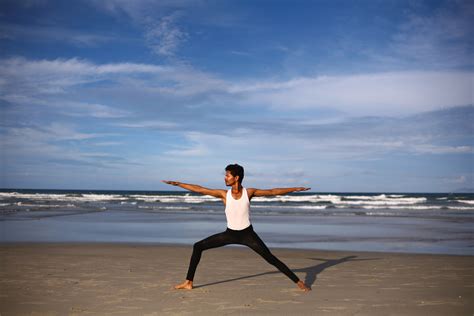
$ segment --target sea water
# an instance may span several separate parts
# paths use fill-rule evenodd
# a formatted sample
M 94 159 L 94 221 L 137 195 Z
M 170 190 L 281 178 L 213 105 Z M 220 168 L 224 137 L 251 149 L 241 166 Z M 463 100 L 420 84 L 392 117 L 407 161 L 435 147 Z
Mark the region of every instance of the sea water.
M 278 196 L 253 198 L 251 205 L 251 221 L 256 231 L 269 247 L 339 250 L 378 251 L 474 255 L 474 194 L 406 193 L 317 193 L 305 192 Z M 224 231 L 226 226 L 223 202 L 219 199 L 187 192 L 167 191 L 134 191 L 34 190 L 5 189 L 0 191 L 0 242 L 103 242 L 191 244 L 212 234 Z

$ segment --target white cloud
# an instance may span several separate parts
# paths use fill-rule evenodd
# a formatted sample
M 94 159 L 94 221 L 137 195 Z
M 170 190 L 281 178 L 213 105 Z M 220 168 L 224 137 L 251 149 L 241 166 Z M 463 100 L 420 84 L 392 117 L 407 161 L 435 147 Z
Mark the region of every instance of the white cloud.
M 145 37 L 148 44 L 157 55 L 174 56 L 178 48 L 187 38 L 188 34 L 180 29 L 175 22 L 179 15 L 180 14 L 174 13 L 174 14 L 163 17 L 157 22 L 151 21 L 147 22 Z
M 389 48 L 389 52 L 399 59 L 407 60 L 416 63 L 440 68 L 466 66 L 473 66 L 472 45 L 472 31 L 474 27 L 474 6 L 472 2 L 468 1 L 453 1 L 452 4 L 439 8 L 428 14 L 431 10 L 422 10 L 418 12 L 417 7 L 408 12 L 406 21 L 399 25 L 399 32 L 395 34 Z
M 474 187 L 474 183 L 473 174 L 471 173 L 472 174 L 451 175 L 453 176 L 443 177 L 441 179 L 442 181 L 449 184 L 461 185 L 466 186 L 467 189 L 468 187 L 471 192 Z
M 8 89 L 34 91 L 42 93 L 59 93 L 70 87 L 87 83 L 92 83 L 107 80 L 120 84 L 120 80 L 131 80 L 126 83 L 136 80 L 141 85 L 145 85 L 145 89 L 151 89 L 159 87 L 161 82 L 163 88 L 168 88 L 172 91 L 185 90 L 186 94 L 210 90 L 213 84 L 220 82 L 210 75 L 187 66 L 165 66 L 150 64 L 127 63 L 95 64 L 85 60 L 76 59 L 32 60 L 19 57 L 0 60 L 0 85 L 4 87 L 4 94 Z M 141 78 L 147 75 L 151 77 Z
M 426 154 L 424 153 L 433 154 L 439 154 L 462 153 L 474 153 L 474 147 L 472 146 L 440 146 L 428 144 L 423 144 L 419 145 L 413 145 L 411 149 L 415 152 L 417 153 L 421 153 Z
M 209 143 L 208 143 L 202 139 L 211 136 L 198 132 L 185 132 L 184 136 L 190 145 L 172 145 L 173 149 L 164 152 L 163 156 L 170 158 L 195 157 L 199 157 L 208 156 L 212 154 L 212 150 L 213 146 L 209 146 Z M 215 137 L 213 134 L 211 137 Z
M 44 166 L 49 163 L 58 164 L 64 164 L 85 165 L 105 167 L 115 167 L 129 163 L 126 159 L 104 152 L 93 152 L 74 146 L 68 146 L 58 143 L 62 141 L 74 141 L 78 142 L 87 141 L 111 135 L 107 133 L 86 133 L 78 131 L 75 125 L 63 123 L 55 122 L 48 125 L 40 126 L 25 126 L 4 128 L 6 133 L 0 134 L 0 148 L 5 151 L 3 158 L 4 166 L 7 170 L 12 167 L 38 165 Z
M 466 183 L 467 177 L 464 175 L 462 175 L 460 176 L 456 178 L 455 178 L 453 182 L 456 183 L 461 184 Z
M 97 7 L 115 15 L 119 15 L 124 14 L 130 18 L 132 22 L 140 26 L 143 30 L 145 42 L 150 49 L 158 55 L 168 57 L 174 57 L 180 45 L 187 40 L 188 35 L 176 21 L 184 14 L 181 10 L 194 5 L 199 2 L 193 1 L 149 1 L 147 0 L 135 1 L 109 0 L 107 1 L 92 1 Z
M 121 118 L 130 116 L 131 112 L 114 108 L 106 105 L 99 104 L 95 104 L 80 102 L 64 102 L 60 103 L 55 103 L 50 105 L 65 107 L 65 109 L 61 109 L 57 112 L 70 116 L 87 116 L 99 118 Z
M 5 95 L 0 95 L 0 100 L 4 100 L 10 103 L 18 105 L 19 104 L 25 106 L 38 105 L 54 109 L 56 113 L 62 114 L 67 116 L 80 117 L 86 116 L 100 118 L 117 118 L 128 117 L 132 115 L 132 113 L 128 111 L 119 109 L 106 105 L 81 102 L 68 101 L 50 100 L 22 95 L 12 94 Z
M 456 154 L 474 154 L 474 147 L 469 145 L 436 145 L 436 137 L 429 135 L 422 136 L 428 131 L 419 131 L 419 134 L 408 135 L 402 134 L 390 127 L 386 130 L 381 129 L 379 133 L 370 134 L 371 128 L 364 131 L 364 128 L 350 129 L 351 134 L 345 133 L 331 133 L 332 130 L 352 123 L 348 120 L 329 127 L 327 131 L 322 133 L 291 133 L 291 126 L 287 126 L 289 133 L 276 133 L 272 130 L 246 128 L 227 134 L 218 134 L 203 132 L 190 132 L 184 133 L 185 145 L 164 153 L 164 157 L 173 161 L 182 157 L 207 160 L 212 161 L 224 160 L 231 157 L 239 161 L 260 162 L 267 162 L 269 166 L 292 163 L 315 163 L 319 161 L 331 161 L 372 160 L 380 159 L 388 154 L 416 154 L 433 155 Z M 432 131 L 434 135 L 438 132 Z
M 39 141 L 50 141 L 73 140 L 82 140 L 100 137 L 105 135 L 94 133 L 85 133 L 79 132 L 75 130 L 74 125 L 56 122 L 54 122 L 49 125 L 34 130 L 29 128 L 20 128 L 16 130 L 20 131 L 23 130 L 33 132 L 38 135 L 37 133 L 39 132 L 40 137 Z M 27 134 L 24 136 L 28 136 L 28 132 Z M 29 136 L 31 137 L 31 133 Z
M 2 23 L 0 26 L 0 38 L 11 40 L 26 41 L 32 42 L 41 41 L 57 42 L 59 41 L 66 42 L 79 47 L 90 46 L 98 46 L 98 45 L 113 41 L 122 41 L 127 40 L 124 38 L 106 34 L 89 33 L 77 30 L 55 26 L 47 26 L 41 25 L 27 26 L 9 23 Z M 129 41 L 132 39 L 126 39 Z
M 412 72 L 408 71 L 339 76 L 325 76 L 300 78 L 279 82 L 260 82 L 234 85 L 229 88 L 230 92 L 238 92 L 252 104 L 270 105 L 276 108 L 309 108 L 328 107 L 337 109 L 353 115 L 401 115 L 453 106 L 473 104 L 472 84 L 474 76 L 473 72 Z
M 96 146 L 112 146 L 125 145 L 125 143 L 121 142 L 117 142 L 112 141 L 108 142 L 99 142 L 91 143 L 91 145 Z
M 14 96 L 18 99 L 42 96 L 60 96 L 68 91 L 88 90 L 83 85 L 107 81 L 109 96 L 126 91 L 138 97 L 135 103 L 139 103 L 142 98 L 161 96 L 173 98 L 173 102 L 191 105 L 203 103 L 220 107 L 230 104 L 248 107 L 255 111 L 255 107 L 265 108 L 272 107 L 275 111 L 284 110 L 313 109 L 328 108 L 354 116 L 373 115 L 404 115 L 473 103 L 473 83 L 474 73 L 467 71 L 417 71 L 374 73 L 352 75 L 304 77 L 298 77 L 288 80 L 277 81 L 273 80 L 245 81 L 220 78 L 210 73 L 203 72 L 188 66 L 165 66 L 149 64 L 125 63 L 95 64 L 85 60 L 72 59 L 40 60 L 29 60 L 22 58 L 0 59 L 0 86 L 3 99 Z M 106 106 L 91 102 L 79 101 L 74 105 L 70 99 L 65 104 L 72 107 L 90 109 L 99 117 L 120 117 L 128 114 L 119 110 L 114 111 Z M 192 104 L 189 104 L 189 97 L 194 97 Z
M 179 126 L 177 123 L 165 121 L 157 120 L 151 120 L 147 121 L 141 121 L 133 123 L 119 123 L 113 124 L 116 126 L 130 128 L 152 128 L 150 129 L 156 128 L 160 129 L 175 128 Z
M 56 75 L 79 76 L 87 76 L 106 75 L 122 73 L 124 74 L 141 73 L 153 73 L 157 74 L 164 73 L 168 73 L 174 71 L 174 67 L 147 64 L 129 63 L 124 63 L 104 64 L 98 65 L 85 60 L 74 58 L 69 59 L 37 60 L 30 60 L 20 57 L 16 57 L 0 60 L 0 68 L 2 76 L 10 76 L 24 78 L 35 75 L 53 77 Z

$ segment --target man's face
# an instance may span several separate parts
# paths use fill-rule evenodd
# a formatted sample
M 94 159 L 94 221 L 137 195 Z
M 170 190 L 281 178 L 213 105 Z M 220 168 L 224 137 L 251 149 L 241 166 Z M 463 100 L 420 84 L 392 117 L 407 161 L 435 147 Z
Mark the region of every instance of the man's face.
M 224 178 L 226 186 L 231 186 L 238 181 L 238 176 L 234 177 L 231 173 L 230 171 L 226 171 L 225 178 Z

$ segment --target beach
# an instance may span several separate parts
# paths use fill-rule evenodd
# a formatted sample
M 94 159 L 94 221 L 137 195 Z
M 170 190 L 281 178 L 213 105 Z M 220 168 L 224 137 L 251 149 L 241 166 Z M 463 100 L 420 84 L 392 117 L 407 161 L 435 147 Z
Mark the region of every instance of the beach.
M 474 311 L 474 256 L 347 251 L 336 251 L 274 248 L 272 252 L 313 289 L 309 292 L 303 292 L 289 279 L 251 250 L 242 246 L 229 246 L 205 251 L 197 270 L 193 290 L 175 290 L 172 286 L 184 280 L 192 250 L 190 245 L 115 243 L 1 243 L 0 248 L 0 312 L 2 316 L 15 315 L 238 315 L 242 314 L 273 315 L 472 315 Z
M 173 286 L 184 281 L 195 242 L 226 229 L 226 220 L 221 202 L 208 197 L 182 192 L 127 192 L 22 190 L 18 192 L 11 190 L 0 193 L 0 315 L 340 315 L 474 315 L 474 225 L 473 195 L 419 194 L 357 194 L 309 193 L 254 200 L 252 206 L 252 223 L 255 230 L 272 252 L 313 289 L 306 294 L 283 274 L 250 249 L 237 244 L 205 251 L 196 272 L 193 291 L 175 290 Z

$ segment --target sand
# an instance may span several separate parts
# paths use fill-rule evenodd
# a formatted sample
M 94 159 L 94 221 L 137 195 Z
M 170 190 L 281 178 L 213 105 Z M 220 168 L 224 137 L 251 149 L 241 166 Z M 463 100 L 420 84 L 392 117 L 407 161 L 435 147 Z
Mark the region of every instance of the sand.
M 192 291 L 171 289 L 174 285 L 184 280 L 193 246 L 126 244 L 30 244 L 0 244 L 0 316 L 18 315 L 272 315 L 474 315 L 474 256 L 464 256 L 328 251 L 272 248 L 272 252 L 313 289 L 308 293 L 303 292 L 289 279 L 248 248 L 231 246 L 204 251 L 194 279 L 195 287 Z

